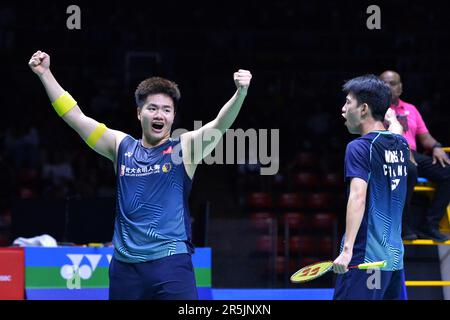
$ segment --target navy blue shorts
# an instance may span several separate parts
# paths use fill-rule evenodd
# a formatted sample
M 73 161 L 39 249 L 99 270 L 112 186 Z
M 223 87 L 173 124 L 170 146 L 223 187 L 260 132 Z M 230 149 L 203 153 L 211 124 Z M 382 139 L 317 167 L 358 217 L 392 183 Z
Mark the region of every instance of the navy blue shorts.
M 337 275 L 333 300 L 407 300 L 405 285 L 404 284 L 405 280 L 403 270 L 391 271 L 378 271 L 380 275 L 379 279 L 375 279 L 375 274 L 373 269 L 369 274 L 367 270 L 352 269 L 345 273 Z
M 190 254 L 177 254 L 155 260 L 141 263 L 126 263 L 118 260 L 113 257 L 109 268 L 109 300 L 141 300 L 145 299 L 160 300 L 198 300 L 198 295 L 197 291 L 194 271 Z

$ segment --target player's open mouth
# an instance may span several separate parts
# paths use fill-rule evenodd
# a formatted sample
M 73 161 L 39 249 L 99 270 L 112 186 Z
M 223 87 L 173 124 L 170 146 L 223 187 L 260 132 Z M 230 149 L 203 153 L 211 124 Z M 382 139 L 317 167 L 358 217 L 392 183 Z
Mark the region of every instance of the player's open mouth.
M 157 130 L 157 131 L 161 130 L 164 126 L 164 124 L 162 123 L 153 123 L 152 126 L 152 128 Z

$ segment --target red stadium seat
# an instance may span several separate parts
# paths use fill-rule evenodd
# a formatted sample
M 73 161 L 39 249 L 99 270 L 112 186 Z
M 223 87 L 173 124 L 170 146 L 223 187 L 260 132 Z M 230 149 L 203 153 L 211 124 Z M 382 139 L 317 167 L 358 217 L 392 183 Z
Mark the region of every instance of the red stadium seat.
M 305 256 L 300 258 L 300 264 L 298 269 L 299 269 L 305 266 L 317 263 L 321 261 L 319 258 L 315 257 L 307 256 Z
M 301 268 L 300 265 L 300 259 L 297 257 L 290 257 L 289 262 L 289 274 L 291 275 L 297 271 Z
M 269 273 L 275 272 L 275 273 L 278 277 L 284 275 L 286 271 L 286 259 L 284 256 L 280 255 L 276 257 L 274 262 L 272 258 L 267 260 L 266 269 Z
M 319 186 L 320 182 L 319 176 L 317 174 L 309 172 L 303 172 L 296 174 L 294 177 L 294 187 L 307 188 L 315 187 Z
M 310 152 L 299 152 L 296 156 L 295 161 L 296 165 L 301 168 L 313 168 L 317 166 L 318 158 L 319 157 L 315 154 Z
M 307 202 L 308 208 L 313 209 L 328 209 L 330 208 L 331 200 L 330 194 L 326 193 L 312 193 L 307 196 Z
M 269 230 L 272 225 L 276 224 L 276 220 L 273 214 L 269 212 L 255 212 L 250 214 L 250 223 L 252 228 L 256 230 L 267 231 Z
M 313 237 L 305 235 L 299 236 L 295 235 L 290 237 L 289 243 L 290 247 L 290 252 L 297 255 L 299 254 L 301 255 L 310 254 L 315 252 L 317 247 L 315 239 Z
M 342 188 L 343 186 L 343 180 L 342 176 L 338 173 L 334 173 L 330 172 L 323 175 L 322 180 L 323 186 L 330 188 Z
M 302 207 L 303 205 L 302 197 L 297 193 L 284 193 L 280 195 L 278 203 L 279 206 L 284 209 L 298 209 Z
M 336 216 L 334 213 L 324 212 L 319 212 L 321 213 L 316 213 L 311 216 L 310 219 L 311 227 L 319 229 L 327 229 L 331 230 L 336 220 Z
M 32 199 L 37 198 L 37 194 L 36 191 L 31 188 L 25 187 L 21 187 L 19 191 L 19 197 L 22 199 Z
M 248 197 L 248 206 L 252 208 L 271 208 L 272 206 L 272 198 L 270 194 L 269 193 L 259 192 L 250 193 Z
M 275 270 L 277 275 L 280 275 L 285 273 L 285 269 L 286 259 L 284 256 L 278 256 L 276 257 Z
M 319 253 L 325 256 L 327 260 L 332 258 L 333 252 L 333 244 L 332 237 L 328 237 L 320 237 L 318 241 L 318 251 L 321 252 Z
M 277 239 L 277 253 L 280 254 L 285 254 L 286 252 L 286 244 L 285 237 L 283 236 L 279 236 Z
M 289 230 L 297 230 L 306 229 L 307 227 L 307 218 L 304 213 L 294 212 L 288 212 L 283 215 L 283 219 L 281 220 L 283 229 L 287 224 Z
M 260 235 L 257 240 L 256 248 L 257 252 L 262 253 L 272 253 L 275 249 L 274 238 L 268 235 Z

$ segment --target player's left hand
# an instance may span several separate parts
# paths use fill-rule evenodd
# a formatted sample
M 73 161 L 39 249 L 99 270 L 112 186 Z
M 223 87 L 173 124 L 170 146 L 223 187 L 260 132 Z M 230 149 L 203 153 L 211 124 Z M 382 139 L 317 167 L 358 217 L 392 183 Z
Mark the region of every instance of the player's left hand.
M 445 151 L 441 148 L 438 147 L 434 148 L 432 154 L 433 160 L 432 164 L 435 164 L 438 160 L 442 167 L 444 167 L 447 165 L 445 164 L 450 165 L 450 160 L 447 155 Z
M 234 81 L 237 88 L 239 92 L 244 93 L 246 93 L 250 84 L 251 79 L 252 77 L 251 72 L 247 70 L 239 69 L 238 71 L 234 73 Z
M 43 75 L 49 70 L 50 66 L 50 57 L 47 53 L 40 51 L 36 51 L 32 56 L 28 64 L 29 66 L 32 70 L 34 72 L 39 76 Z
M 348 266 L 352 258 L 352 253 L 344 251 L 342 251 L 342 252 L 333 262 L 333 272 L 340 274 L 346 273 L 348 270 Z

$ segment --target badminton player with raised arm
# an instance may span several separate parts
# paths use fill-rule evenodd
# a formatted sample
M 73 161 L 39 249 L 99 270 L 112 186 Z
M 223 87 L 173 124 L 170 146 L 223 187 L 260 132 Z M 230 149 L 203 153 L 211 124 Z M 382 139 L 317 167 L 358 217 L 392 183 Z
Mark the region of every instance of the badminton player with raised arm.
M 347 188 L 347 199 L 345 235 L 342 240 L 340 255 L 333 261 L 333 271 L 338 273 L 335 286 L 334 299 L 363 299 L 367 300 L 400 299 L 406 298 L 403 289 L 403 257 L 404 251 L 401 234 L 402 211 L 405 204 L 407 181 L 407 164 L 409 153 L 407 141 L 400 135 L 385 129 L 383 122 L 390 104 L 390 89 L 385 83 L 372 74 L 355 78 L 345 83 L 343 90 L 347 94 L 345 103 L 342 109 L 342 115 L 346 120 L 345 124 L 350 133 L 362 136 L 348 143 L 346 150 L 344 171 Z M 379 281 L 372 281 L 374 274 L 365 270 L 351 269 L 347 267 L 382 260 L 386 260 L 386 266 L 381 268 Z
M 50 70 L 50 56 L 44 52 L 38 51 L 30 58 L 29 66 L 39 77 L 57 114 L 80 135 L 83 140 L 95 151 L 113 162 L 116 174 L 117 195 L 115 224 L 113 238 L 114 252 L 109 271 L 110 286 L 109 291 L 109 299 L 121 299 L 196 300 L 198 296 L 191 256 L 195 249 L 191 240 L 191 230 L 188 200 L 196 167 L 216 146 L 220 139 L 208 140 L 203 137 L 212 131 L 223 134 L 234 122 L 243 104 L 252 77 L 250 71 L 240 70 L 234 73 L 234 80 L 237 90 L 231 98 L 221 109 L 216 118 L 199 129 L 182 134 L 177 140 L 170 137 L 180 93 L 177 84 L 164 78 L 152 77 L 141 82 L 135 92 L 137 115 L 142 131 L 141 139 L 136 139 L 122 132 L 111 129 L 84 114 L 70 94 L 59 85 Z

